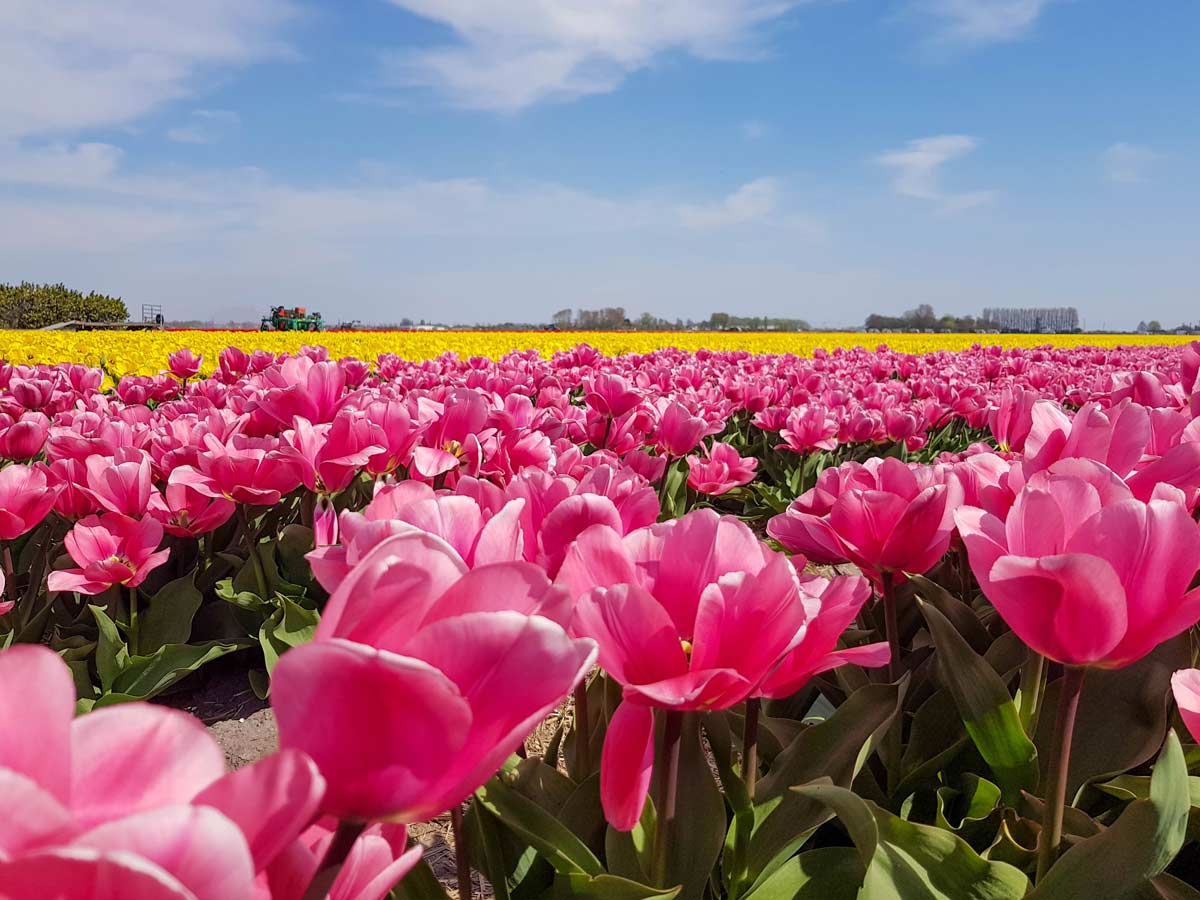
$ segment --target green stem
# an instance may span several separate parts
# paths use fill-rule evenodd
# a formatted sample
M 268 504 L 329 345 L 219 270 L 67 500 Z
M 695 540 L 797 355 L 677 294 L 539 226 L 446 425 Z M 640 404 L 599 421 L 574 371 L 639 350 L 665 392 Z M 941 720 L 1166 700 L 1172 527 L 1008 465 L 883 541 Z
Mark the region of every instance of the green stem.
M 135 656 L 139 655 L 139 641 L 138 604 L 139 600 L 137 587 L 129 586 L 129 643 L 130 655 Z
M 752 806 L 754 801 L 758 768 L 758 755 L 757 740 L 761 702 L 760 698 L 754 697 L 747 699 L 745 706 L 745 717 L 743 731 L 743 749 L 742 760 L 743 778 L 747 795 Z
M 240 508 L 244 530 L 247 538 L 249 553 L 261 599 L 266 600 L 269 596 L 265 573 L 258 551 L 258 533 L 254 528 L 250 519 L 249 507 L 243 504 Z
M 578 769 L 578 778 L 581 783 L 591 774 L 591 755 L 590 751 L 591 735 L 587 692 L 588 688 L 586 676 L 574 689 L 574 704 L 575 756 Z
M 754 806 L 758 768 L 758 751 L 757 744 L 761 698 L 754 697 L 746 700 L 743 730 L 742 761 L 742 778 L 751 812 Z M 749 815 L 736 816 L 732 860 L 732 875 L 729 896 L 733 898 L 740 897 L 749 886 L 747 866 L 748 847 L 753 827 L 753 812 Z
M 1038 843 L 1037 882 L 1041 880 L 1056 860 L 1061 842 L 1066 799 L 1067 780 L 1074 726 L 1086 669 L 1079 667 L 1067 667 L 1059 697 L 1049 769 L 1042 828 Z
M 1027 735 L 1032 736 L 1036 730 L 1046 681 L 1045 674 L 1045 659 L 1042 655 L 1030 650 L 1030 655 L 1022 669 L 1019 689 L 1021 699 L 1019 713 L 1021 723 Z
M 301 900 L 325 900 L 336 879 L 337 875 L 356 841 L 366 827 L 366 822 L 342 820 L 338 825 L 331 842 Z
M 2 562 L 4 578 L 4 587 L 2 592 L 0 592 L 0 599 L 6 599 L 11 596 L 15 599 L 17 595 L 17 591 L 14 579 L 15 571 L 10 542 L 3 542 Z
M 896 602 L 894 576 L 892 572 L 884 571 L 881 575 L 881 599 L 883 604 L 886 636 L 889 646 L 888 679 L 893 684 L 897 683 L 902 676 L 901 649 Z M 894 792 L 899 782 L 903 744 L 902 732 L 903 722 L 902 714 L 898 714 L 894 722 L 890 725 L 885 739 L 887 751 L 886 769 L 887 773 L 887 789 L 889 796 Z
M 467 838 L 463 822 L 464 818 L 461 804 L 457 804 L 451 811 L 452 831 L 455 847 L 456 875 L 459 900 L 472 900 L 472 889 L 471 868 L 468 856 Z
M 656 814 L 656 828 L 652 879 L 655 886 L 666 887 L 670 846 L 674 830 L 683 716 L 680 710 L 664 710 L 663 765 L 655 804 Z
M 667 455 L 663 475 L 658 490 L 658 495 L 660 510 L 660 514 L 665 511 L 665 506 L 667 491 L 667 487 L 671 470 L 672 460 Z

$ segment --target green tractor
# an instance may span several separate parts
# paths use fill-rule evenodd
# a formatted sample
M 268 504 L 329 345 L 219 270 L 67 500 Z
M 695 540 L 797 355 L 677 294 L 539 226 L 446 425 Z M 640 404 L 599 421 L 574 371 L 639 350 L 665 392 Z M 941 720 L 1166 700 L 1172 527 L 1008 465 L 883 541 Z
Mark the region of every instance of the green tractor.
M 320 312 L 308 313 L 305 308 L 299 307 L 290 309 L 282 306 L 272 308 L 270 315 L 262 317 L 260 331 L 296 331 L 317 332 L 323 330 L 323 320 Z

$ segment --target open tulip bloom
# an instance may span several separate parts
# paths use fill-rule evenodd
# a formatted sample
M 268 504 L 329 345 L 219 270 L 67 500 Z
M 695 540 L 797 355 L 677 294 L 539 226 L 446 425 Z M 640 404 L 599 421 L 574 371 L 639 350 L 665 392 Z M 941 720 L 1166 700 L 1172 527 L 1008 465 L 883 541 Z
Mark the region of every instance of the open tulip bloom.
M 313 642 L 285 654 L 273 673 L 273 700 L 282 746 L 302 749 L 315 760 L 328 784 L 323 809 L 333 816 L 362 820 L 422 821 L 454 807 L 491 776 L 531 730 L 583 679 L 597 657 L 594 641 L 569 636 L 562 623 L 570 610 L 565 592 L 551 585 L 543 571 L 525 562 L 498 563 L 469 570 L 457 552 L 437 536 L 410 531 L 387 538 L 367 553 L 331 596 Z
M 871 593 L 864 578 L 802 579 L 786 556 L 768 550 L 742 522 L 702 509 L 675 520 L 637 530 L 623 538 L 611 529 L 597 525 L 584 531 L 568 553 L 557 580 L 576 597 L 572 632 L 597 640 L 600 666 L 622 685 L 624 699 L 615 712 L 606 736 L 601 771 L 601 795 L 608 821 L 619 830 L 631 830 L 639 818 L 649 789 L 653 756 L 653 710 L 690 711 L 727 709 L 751 697 L 795 692 L 814 674 L 851 661 L 874 666 L 887 661 L 887 644 L 836 652 L 837 639 Z

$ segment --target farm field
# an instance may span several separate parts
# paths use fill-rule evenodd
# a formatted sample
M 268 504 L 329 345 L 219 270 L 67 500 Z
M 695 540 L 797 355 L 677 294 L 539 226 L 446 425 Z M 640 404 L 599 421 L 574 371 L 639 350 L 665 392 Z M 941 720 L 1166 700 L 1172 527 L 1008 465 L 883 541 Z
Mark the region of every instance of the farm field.
M 168 353 L 187 347 L 206 359 L 203 375 L 211 373 L 221 349 L 233 345 L 249 351 L 296 352 L 306 343 L 320 343 L 333 358 L 353 356 L 368 360 L 388 352 L 409 360 L 428 360 L 450 351 L 462 357 L 482 356 L 494 359 L 514 351 L 535 350 L 545 357 L 585 343 L 607 355 L 640 354 L 673 346 L 684 351 L 709 350 L 809 356 L 818 348 L 829 350 L 885 345 L 900 353 L 923 353 L 938 350 L 965 350 L 976 344 L 1029 348 L 1053 344 L 1060 347 L 1185 345 L 1193 339 L 1186 336 L 1141 335 L 935 334 L 870 334 L 858 332 L 749 333 L 721 332 L 605 332 L 400 331 L 286 332 L 175 331 L 140 333 L 98 332 L 37 332 L 0 330 L 0 359 L 28 364 L 71 362 L 103 367 L 118 376 L 158 374 Z
M 0 829 L 0 897 L 167 898 L 460 898 L 482 888 L 497 899 L 712 900 L 1199 897 L 1200 735 L 1200 341 L 1113 335 L 383 332 L 292 334 L 184 331 L 134 334 L 0 332 L 0 721 L 22 723 L 0 733 L 0 803 L 22 815 Z M 232 773 L 200 720 L 174 707 L 219 669 L 271 705 L 279 749 Z M 431 821 L 445 822 L 456 854 L 453 876 L 434 869 L 410 834 Z

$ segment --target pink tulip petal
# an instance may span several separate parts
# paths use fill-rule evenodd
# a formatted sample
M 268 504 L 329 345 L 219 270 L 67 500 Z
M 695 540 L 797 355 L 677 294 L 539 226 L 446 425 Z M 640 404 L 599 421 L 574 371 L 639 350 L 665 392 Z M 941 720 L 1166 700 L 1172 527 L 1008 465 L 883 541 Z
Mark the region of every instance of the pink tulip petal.
M 469 752 L 461 753 L 451 766 L 446 766 L 447 755 L 441 755 L 444 771 L 436 789 L 427 794 L 423 817 L 441 812 L 460 801 L 492 774 L 536 725 L 566 697 L 592 666 L 597 655 L 593 640 L 571 638 L 562 627 L 545 618 L 503 611 L 474 613 L 436 622 L 422 629 L 409 644 L 406 651 L 416 659 L 424 660 L 451 678 L 470 705 L 473 719 L 465 741 Z
M 262 870 L 311 823 L 316 814 L 325 790 L 324 781 L 311 759 L 297 750 L 282 750 L 228 774 L 199 793 L 192 804 L 213 807 L 237 824 L 249 844 L 256 871 Z
M 846 562 L 848 557 L 827 519 L 789 508 L 784 514 L 775 516 L 768 522 L 767 533 L 790 552 L 803 554 L 813 561 L 822 564 L 833 564 Z
M 766 568 L 756 575 L 733 573 L 723 576 L 704 590 L 697 613 L 690 665 L 692 669 L 733 668 L 749 681 L 758 682 L 794 644 L 806 621 L 806 611 L 800 597 L 800 584 L 792 565 L 782 554 L 775 554 Z
M 657 706 L 682 709 L 723 709 L 743 701 L 755 687 L 755 683 L 733 669 L 691 670 L 684 675 L 647 684 L 631 684 L 625 686 L 624 693 L 625 698 L 638 698 L 645 703 Z
M 425 662 L 338 639 L 302 645 L 282 656 L 272 676 L 272 697 L 281 747 L 304 750 L 316 763 L 328 786 L 322 810 L 338 817 L 415 821 L 425 818 L 430 784 L 443 775 L 448 760 L 453 760 L 464 745 L 472 720 L 472 710 L 452 680 Z
M 424 848 L 419 843 L 397 857 L 388 842 L 381 836 L 374 834 L 364 834 L 355 844 L 337 877 L 328 900 L 383 900 L 391 890 L 419 862 Z
M 441 595 L 468 572 L 467 566 L 449 544 L 435 535 L 414 530 L 390 536 L 374 547 L 337 587 L 326 606 L 316 632 L 317 640 L 337 637 L 397 651 Z
M 1187 669 L 1174 672 L 1171 681 L 1173 693 L 1183 721 L 1194 741 L 1200 742 L 1200 669 Z
M 231 820 L 210 807 L 177 805 L 145 811 L 104 823 L 75 839 L 72 845 L 105 853 L 130 853 L 157 865 L 189 889 L 198 900 L 249 900 L 253 891 L 254 869 L 249 849 L 241 832 Z
M 630 832 L 640 819 L 649 791 L 653 769 L 655 728 L 653 711 L 650 707 L 627 701 L 620 704 L 608 725 L 602 753 L 600 792 L 605 816 L 611 826 L 620 831 Z
M 471 613 L 510 610 L 530 615 L 541 615 L 563 624 L 571 611 L 570 599 L 564 589 L 552 586 L 544 571 L 535 565 L 521 561 L 501 563 L 478 567 L 467 573 L 446 591 L 429 611 L 421 628 L 434 622 Z
M 104 853 L 86 848 L 62 848 L 0 863 L 0 886 L 4 900 L 68 900 L 197 900 L 196 896 L 172 876 L 151 862 L 127 852 Z
M 75 702 L 75 691 L 70 671 L 58 655 L 48 648 L 36 645 L 18 644 L 0 653 L 0 768 L 29 779 L 62 804 L 70 804 L 70 732 Z
M 640 581 L 629 554 L 619 534 L 606 526 L 594 526 L 582 532 L 567 552 L 555 582 L 566 587 L 573 600 L 594 588 L 628 583 L 634 584 Z
M 77 825 L 67 809 L 50 792 L 27 777 L 5 768 L 0 768 L 0 796 L 11 813 L 7 815 L 0 815 L 0 859 L 10 858 L 51 843 L 62 843 L 70 839 L 77 829 Z
M 766 549 L 745 524 L 731 516 L 721 516 L 713 510 L 698 510 L 688 515 L 629 535 L 625 540 L 637 565 L 645 571 L 653 573 L 651 591 L 671 616 L 681 636 L 694 634 L 696 615 L 702 593 L 706 586 L 727 573 L 741 571 L 756 573 L 766 565 Z
M 493 563 L 522 560 L 523 556 L 523 533 L 521 527 L 521 516 L 525 503 L 524 499 L 518 498 L 505 504 L 481 529 L 472 552 L 472 565 L 479 566 Z
M 599 587 L 579 598 L 576 604 L 571 627 L 572 633 L 592 638 L 597 642 L 599 650 L 599 664 L 622 684 L 645 684 L 684 675 L 688 669 L 688 661 L 674 623 L 660 603 L 644 589 L 632 584 L 621 584 L 613 587 Z
M 815 675 L 849 664 L 867 668 L 877 668 L 887 665 L 890 660 L 890 647 L 886 641 L 831 652 L 817 662 L 810 674 Z
M 71 807 L 84 825 L 166 804 L 185 803 L 226 773 L 224 754 L 200 721 L 187 714 L 161 707 L 133 703 L 99 709 L 75 719 L 71 726 L 70 743 L 73 765 L 71 776 Z M 130 759 L 131 748 L 136 748 L 136 764 Z
M 1001 557 L 992 568 L 990 599 L 1002 617 L 1029 646 L 1046 657 L 1070 665 L 1088 665 L 1101 660 L 1123 639 L 1128 626 L 1125 593 L 1111 564 L 1102 558 L 1086 554 L 1071 554 L 1038 559 L 1010 556 Z

